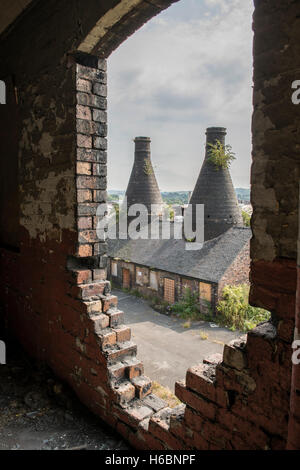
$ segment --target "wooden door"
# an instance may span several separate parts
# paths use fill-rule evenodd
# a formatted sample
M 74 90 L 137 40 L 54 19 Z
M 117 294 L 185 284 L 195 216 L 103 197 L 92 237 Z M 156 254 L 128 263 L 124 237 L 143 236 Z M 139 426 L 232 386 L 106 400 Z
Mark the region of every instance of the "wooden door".
M 211 302 L 212 299 L 211 284 L 200 282 L 199 284 L 199 288 L 200 300 L 205 300 L 209 302 Z
M 124 267 L 122 271 L 123 275 L 123 288 L 129 289 L 130 287 L 130 270 L 125 268 Z
M 175 300 L 175 281 L 171 279 L 165 278 L 164 281 L 164 300 L 171 304 L 174 304 Z

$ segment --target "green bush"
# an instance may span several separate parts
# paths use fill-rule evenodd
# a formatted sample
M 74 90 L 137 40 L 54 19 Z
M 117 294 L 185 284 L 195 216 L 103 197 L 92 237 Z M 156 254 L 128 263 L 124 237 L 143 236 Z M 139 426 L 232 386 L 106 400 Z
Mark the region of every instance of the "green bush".
M 179 316 L 180 318 L 193 320 L 201 318 L 200 311 L 200 307 L 199 302 L 198 293 L 192 292 L 190 288 L 185 288 L 182 296 L 180 300 L 173 305 L 172 306 L 172 312 Z
M 242 214 L 244 226 L 249 227 L 250 227 L 251 216 L 245 211 L 242 210 Z
M 222 300 L 218 301 L 217 310 L 221 316 L 217 319 L 232 330 L 238 329 L 245 332 L 251 330 L 258 324 L 262 322 L 270 320 L 270 312 L 263 309 L 250 306 L 248 302 L 249 292 L 249 286 L 245 284 L 236 286 L 228 285 L 224 287 L 222 294 Z
M 142 298 L 143 296 L 141 292 L 136 288 L 131 290 L 130 289 L 130 294 L 131 294 L 136 297 L 138 298 Z
M 209 156 L 208 161 L 215 165 L 215 167 L 217 170 L 221 168 L 224 169 L 229 168 L 230 164 L 231 166 L 232 161 L 236 159 L 235 155 L 232 151 L 232 147 L 229 145 L 222 146 L 224 145 L 218 140 L 217 139 L 215 144 L 209 143 L 208 146 L 210 147 L 209 152 Z

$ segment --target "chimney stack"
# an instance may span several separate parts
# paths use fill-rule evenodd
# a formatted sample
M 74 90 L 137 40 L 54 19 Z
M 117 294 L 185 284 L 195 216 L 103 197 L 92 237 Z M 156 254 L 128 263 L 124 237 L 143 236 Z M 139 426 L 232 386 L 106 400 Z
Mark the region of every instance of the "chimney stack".
M 148 137 L 136 137 L 134 141 L 135 143 L 135 154 L 134 163 L 127 189 L 126 194 L 128 207 L 134 204 L 143 204 L 147 207 L 149 215 L 157 215 L 162 212 L 163 202 L 153 169 L 151 159 L 151 151 L 150 147 L 151 139 Z M 151 204 L 158 204 L 159 208 L 155 211 L 151 210 Z
M 218 139 L 224 147 L 225 145 L 226 128 L 220 127 L 211 127 L 206 129 L 206 147 L 205 158 L 194 190 L 189 204 L 204 204 L 204 220 L 205 240 L 209 240 L 218 236 L 226 231 L 231 227 L 235 225 L 242 225 L 242 217 L 231 178 L 228 168 L 217 168 L 209 161 L 210 147 L 208 144 L 215 144 Z

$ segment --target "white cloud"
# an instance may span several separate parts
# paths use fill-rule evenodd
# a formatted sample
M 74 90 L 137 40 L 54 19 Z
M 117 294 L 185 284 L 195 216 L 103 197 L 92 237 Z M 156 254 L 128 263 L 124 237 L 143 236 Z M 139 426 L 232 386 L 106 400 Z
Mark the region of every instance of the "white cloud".
M 232 166 L 231 171 L 235 186 L 249 186 L 249 177 L 251 142 L 250 128 L 252 104 L 252 2 L 243 0 L 182 0 L 148 23 L 118 48 L 109 60 L 109 187 L 126 189 L 133 161 L 133 138 L 138 135 L 149 135 L 152 139 L 152 156 L 156 169 L 156 176 L 162 190 L 193 189 L 204 155 L 205 131 L 206 127 L 215 125 L 228 127 L 227 141 L 231 144 L 238 157 Z

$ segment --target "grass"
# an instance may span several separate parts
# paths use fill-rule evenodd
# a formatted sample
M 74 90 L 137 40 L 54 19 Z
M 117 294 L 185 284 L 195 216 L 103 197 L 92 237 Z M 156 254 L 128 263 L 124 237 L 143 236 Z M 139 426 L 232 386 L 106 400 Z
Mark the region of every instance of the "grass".
M 233 286 L 229 285 L 225 286 L 222 293 L 222 297 L 217 306 L 217 311 L 219 312 L 218 321 L 219 322 L 233 331 L 237 329 L 246 332 L 252 329 L 262 322 L 270 320 L 271 313 L 266 310 L 250 306 L 248 301 L 249 293 L 249 287 L 246 283 L 241 285 Z
M 203 333 L 205 332 L 200 331 L 200 338 L 203 340 L 207 340 L 209 336 L 207 335 L 209 334 Z
M 168 406 L 171 408 L 173 408 L 178 405 L 182 403 L 181 402 L 171 391 L 168 387 L 165 387 L 155 381 L 153 381 L 153 393 L 163 400 L 167 402 Z

